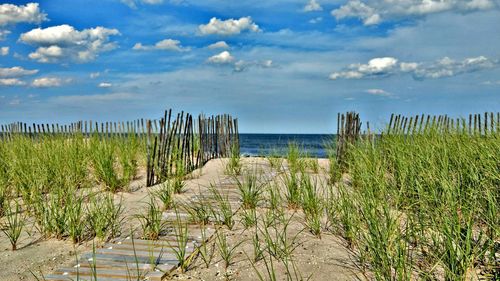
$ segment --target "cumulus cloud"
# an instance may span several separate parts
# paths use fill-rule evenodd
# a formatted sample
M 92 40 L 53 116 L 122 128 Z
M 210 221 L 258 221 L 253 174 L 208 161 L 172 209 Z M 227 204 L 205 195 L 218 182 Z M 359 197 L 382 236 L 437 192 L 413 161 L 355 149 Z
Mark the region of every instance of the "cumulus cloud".
M 398 64 L 398 60 L 394 58 L 390 57 L 385 57 L 381 58 L 376 58 L 372 59 L 366 64 L 353 64 L 349 65 L 345 71 L 335 72 L 330 75 L 330 79 L 335 80 L 339 78 L 350 79 L 358 79 L 367 77 L 371 77 L 386 76 L 393 73 L 394 68 L 397 68 Z
M 275 66 L 272 60 L 264 60 L 260 61 L 256 60 L 252 61 L 240 60 L 236 60 L 236 58 L 232 56 L 230 52 L 224 51 L 211 57 L 207 59 L 207 62 L 213 64 L 231 66 L 233 67 L 234 72 L 242 72 L 252 67 L 271 68 Z
M 103 82 L 99 84 L 98 87 L 103 88 L 108 88 L 112 87 L 112 84 L 107 82 Z
M 7 78 L 17 78 L 25 76 L 37 74 L 39 70 L 33 69 L 35 70 L 28 70 L 18 66 L 14 66 L 16 67 L 6 68 L 0 68 L 0 77 Z
M 392 94 L 382 89 L 369 89 L 365 91 L 365 92 L 371 95 L 387 97 L 392 96 Z
M 13 25 L 19 23 L 40 23 L 43 21 L 47 20 L 47 15 L 40 11 L 38 3 L 29 3 L 25 5 L 3 4 L 0 5 L 0 26 Z
M 33 80 L 31 84 L 32 87 L 39 88 L 58 87 L 62 86 L 63 84 L 71 82 L 71 79 L 63 79 L 55 77 L 41 77 L 43 78 L 38 78 Z
M 100 72 L 92 72 L 94 73 L 90 73 L 89 76 L 92 80 L 93 79 L 97 78 L 101 75 Z
M 218 41 L 218 42 L 211 44 L 207 47 L 210 49 L 228 49 L 230 48 L 228 44 L 224 41 Z
M 0 78 L 0 86 L 21 86 L 26 84 L 25 82 L 16 78 Z
M 412 75 L 415 80 L 432 79 L 455 76 L 460 74 L 469 73 L 496 67 L 500 64 L 499 60 L 490 59 L 484 56 L 467 58 L 460 61 L 454 60 L 448 57 L 443 58 L 434 62 L 424 62 L 420 63 L 414 62 L 400 62 L 395 58 L 390 57 L 380 58 L 375 58 L 371 60 L 366 64 L 352 64 L 342 71 L 334 72 L 330 75 L 330 79 L 334 80 L 341 79 L 357 79 L 385 77 L 397 74 L 401 74 L 408 73 Z
M 309 0 L 309 2 L 305 5 L 303 10 L 306 12 L 318 11 L 322 11 L 323 9 L 319 3 L 315 0 Z
M 157 50 L 178 51 L 188 51 L 189 49 L 190 48 L 185 48 L 180 45 L 181 42 L 178 40 L 169 39 L 165 39 L 158 42 L 154 45 L 144 45 L 141 43 L 136 43 L 133 48 L 133 50 L 144 50 L 142 51 Z
M 234 62 L 235 59 L 228 51 L 224 51 L 216 55 L 212 56 L 206 60 L 210 63 L 215 64 L 229 64 L 233 62 Z
M 365 25 L 375 25 L 387 20 L 395 19 L 405 17 L 419 17 L 432 14 L 449 11 L 460 13 L 491 9 L 497 6 L 493 0 L 406 0 L 402 1 L 382 0 L 349 0 L 347 3 L 332 11 L 331 13 L 338 21 L 347 18 L 357 18 L 362 20 Z
M 23 42 L 38 47 L 36 51 L 29 54 L 30 59 L 43 63 L 55 63 L 67 59 L 79 62 L 85 62 L 93 60 L 102 52 L 109 51 L 116 48 L 116 43 L 109 41 L 109 37 L 120 34 L 117 29 L 110 29 L 102 27 L 96 27 L 79 31 L 70 25 L 64 24 L 43 29 L 39 28 L 34 29 L 26 33 L 21 34 L 20 39 Z
M 9 52 L 10 48 L 8 47 L 1 47 L 0 50 L 0 54 L 1 56 L 5 56 L 9 54 Z
M 244 31 L 257 32 L 261 31 L 258 25 L 254 23 L 251 17 L 243 17 L 239 19 L 233 19 L 221 20 L 214 17 L 210 19 L 209 24 L 203 25 L 199 25 L 199 32 L 203 35 L 232 35 L 239 34 Z

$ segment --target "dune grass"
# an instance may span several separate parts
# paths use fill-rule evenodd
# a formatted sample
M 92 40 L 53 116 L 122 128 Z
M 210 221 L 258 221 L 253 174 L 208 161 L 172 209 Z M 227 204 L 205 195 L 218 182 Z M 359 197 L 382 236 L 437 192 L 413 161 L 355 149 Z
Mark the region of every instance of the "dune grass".
M 423 134 L 410 136 L 387 134 L 375 142 L 362 141 L 350 148 L 347 162 L 351 183 L 347 185 L 340 184 L 341 191 L 335 197 L 343 236 L 360 251 L 361 260 L 367 264 L 378 280 L 408 280 L 422 278 L 454 280 L 466 280 L 475 277 L 477 273 L 494 278 L 499 276 L 498 254 L 500 238 L 500 166 L 500 138 L 499 134 L 477 135 L 467 135 L 460 131 L 442 132 L 432 127 Z
M 75 243 L 94 238 L 107 239 L 119 233 L 120 224 L 121 204 L 116 202 L 110 192 L 115 192 L 124 188 L 135 177 L 138 164 L 141 160 L 143 147 L 134 135 L 124 138 L 113 137 L 105 138 L 96 134 L 89 138 L 81 134 L 76 133 L 69 135 L 41 134 L 34 138 L 19 134 L 0 141 L 0 217 L 6 213 L 9 201 L 16 200 L 22 207 L 18 219 L 22 220 L 19 225 L 23 224 L 33 217 L 35 229 L 44 237 L 54 237 L 60 239 L 70 239 Z M 101 182 L 103 189 L 90 191 L 93 186 Z

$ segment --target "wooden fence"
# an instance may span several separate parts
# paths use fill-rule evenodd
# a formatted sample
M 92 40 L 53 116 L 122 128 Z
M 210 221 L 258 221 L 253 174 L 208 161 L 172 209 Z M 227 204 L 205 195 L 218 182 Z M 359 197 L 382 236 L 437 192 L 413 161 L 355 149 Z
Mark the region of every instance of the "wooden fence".
M 360 120 L 359 114 L 354 112 L 347 112 L 343 114 L 338 113 L 337 128 L 337 140 L 336 149 L 337 161 L 342 168 L 345 161 L 345 157 L 347 152 L 348 146 L 353 144 L 359 140 L 360 136 L 361 126 L 362 124 Z
M 148 121 L 144 119 L 137 119 L 137 120 L 125 122 L 103 122 L 81 121 L 68 124 L 50 123 L 35 123 L 29 124 L 21 122 L 17 122 L 3 125 L 0 125 L 0 135 L 2 139 L 9 139 L 14 135 L 23 135 L 35 138 L 41 135 L 70 135 L 79 133 L 88 137 L 93 134 L 97 134 L 101 137 L 123 137 L 132 133 L 140 137 L 146 135 L 145 123 Z
M 390 120 L 389 124 L 386 130 L 386 134 L 401 134 L 406 135 L 427 133 L 431 128 L 443 133 L 452 132 L 458 132 L 473 135 L 485 135 L 489 134 L 500 133 L 500 112 L 495 114 L 492 112 L 486 112 L 483 114 L 469 114 L 468 118 L 451 118 L 446 115 L 430 116 L 432 115 L 419 115 L 407 117 L 400 115 L 392 114 Z
M 378 138 L 385 134 L 398 135 L 411 135 L 424 134 L 432 131 L 440 133 L 460 133 L 472 135 L 483 135 L 500 134 L 500 113 L 486 112 L 482 114 L 469 114 L 468 118 L 452 118 L 445 115 L 424 115 L 408 116 L 392 114 L 389 123 L 384 131 L 380 134 L 374 134 L 371 132 L 369 122 L 366 122 L 366 130 L 361 131 L 361 127 L 362 123 L 358 114 L 354 112 L 348 112 L 344 114 L 338 113 L 337 128 L 337 142 L 336 144 L 337 160 L 340 166 L 343 167 L 348 148 L 352 144 L 361 139 L 369 140 L 373 142 Z
M 166 110 L 163 118 L 159 120 L 159 134 L 152 134 L 152 121 L 147 122 L 147 144 L 148 148 L 147 163 L 147 185 L 150 186 L 161 182 L 179 173 L 184 174 L 202 166 L 208 161 L 215 158 L 229 157 L 233 149 L 236 149 L 235 153 L 239 153 L 239 147 L 238 124 L 237 120 L 228 115 L 220 115 L 208 117 L 201 115 L 197 118 L 197 124 L 195 124 L 195 119 L 188 113 L 181 112 L 172 120 L 172 110 Z
M 69 137 L 78 133 L 87 138 L 96 134 L 100 139 L 121 137 L 126 138 L 132 133 L 146 144 L 147 171 L 147 186 L 157 184 L 178 173 L 187 173 L 202 166 L 211 159 L 231 156 L 231 152 L 239 153 L 238 119 L 234 119 L 229 115 L 220 115 L 207 117 L 200 114 L 197 119 L 188 113 L 182 112 L 172 117 L 172 109 L 166 110 L 162 119 L 139 119 L 127 122 L 104 122 L 80 121 L 68 124 L 60 124 L 36 123 L 30 124 L 19 122 L 4 125 L 0 125 L 0 141 L 9 140 L 18 135 L 29 137 L 36 140 L 43 136 L 55 135 Z

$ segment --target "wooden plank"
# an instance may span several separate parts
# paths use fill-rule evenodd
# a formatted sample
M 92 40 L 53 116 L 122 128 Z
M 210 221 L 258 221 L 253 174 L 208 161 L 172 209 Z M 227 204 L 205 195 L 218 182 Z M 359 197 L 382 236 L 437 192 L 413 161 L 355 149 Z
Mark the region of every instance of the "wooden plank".
M 108 278 L 112 280 L 121 280 L 125 279 L 132 280 L 137 279 L 142 277 L 143 280 L 151 280 L 151 278 L 155 278 L 160 281 L 165 273 L 159 271 L 155 271 L 140 269 L 138 273 L 136 267 L 132 266 L 127 270 L 111 270 L 105 269 L 79 268 L 63 268 L 55 272 L 55 274 L 59 274 L 63 276 L 74 277 L 89 278 L 93 278 L 94 275 L 97 276 L 97 280 L 101 281 L 103 277 L 104 278 Z
M 108 261 L 128 263 L 146 263 L 144 264 L 150 263 L 151 260 L 150 257 L 136 257 L 132 255 L 122 255 L 104 254 L 84 253 L 79 260 L 79 263 L 89 262 L 95 259 L 97 263 L 104 263 L 104 264 Z M 159 263 L 164 264 L 168 263 L 169 264 L 173 264 L 171 263 L 177 264 L 177 259 L 173 257 L 165 257 L 165 256 L 159 259 Z
M 124 256 L 140 257 L 144 257 L 152 259 L 176 259 L 174 250 L 175 246 L 171 247 L 160 248 L 156 250 L 150 250 L 142 251 L 137 249 L 135 250 L 128 248 L 122 249 L 118 248 L 108 249 L 107 248 L 103 249 L 97 249 L 95 254 L 108 254 Z M 193 245 L 186 247 L 186 252 L 189 254 L 194 251 Z

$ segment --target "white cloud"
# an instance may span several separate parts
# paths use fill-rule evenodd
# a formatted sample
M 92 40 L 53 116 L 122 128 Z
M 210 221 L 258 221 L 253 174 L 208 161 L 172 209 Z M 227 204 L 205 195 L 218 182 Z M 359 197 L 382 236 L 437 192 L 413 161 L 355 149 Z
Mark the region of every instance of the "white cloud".
M 434 63 L 419 67 L 415 69 L 413 74 L 416 79 L 422 79 L 431 78 L 433 79 L 445 77 L 455 76 L 460 74 L 473 72 L 481 70 L 495 67 L 499 64 L 499 60 L 492 60 L 487 58 L 483 56 L 478 56 L 480 57 L 468 58 L 461 61 L 456 61 L 446 57 Z
M 390 96 L 392 96 L 392 94 L 382 89 L 369 89 L 365 91 L 365 92 L 371 95 L 387 97 Z
M 321 17 L 317 17 L 315 18 L 314 18 L 308 21 L 310 22 L 308 23 L 315 24 L 320 22 L 324 19 Z
M 163 3 L 163 0 L 142 0 L 141 2 L 145 4 L 156 5 Z
M 11 31 L 5 30 L 0 29 L 0 41 L 6 40 L 5 39 L 5 37 L 12 32 L 9 32 Z
M 258 25 L 254 23 L 251 17 L 243 17 L 239 19 L 234 19 L 220 20 L 214 17 L 210 19 L 209 24 L 203 25 L 199 25 L 199 30 L 202 35 L 210 35 L 214 34 L 219 35 L 235 35 L 247 30 L 253 32 L 259 32 L 260 30 Z
M 272 60 L 266 60 L 262 62 L 261 65 L 262 66 L 266 68 L 269 68 L 274 66 L 274 64 Z
M 1 47 L 0 50 L 0 56 L 5 56 L 9 54 L 9 52 L 10 48 L 8 47 Z
M 400 68 L 402 72 L 411 72 L 416 70 L 419 66 L 419 64 L 417 63 L 412 62 L 408 63 L 402 62 L 400 64 Z
M 387 20 L 408 17 L 419 17 L 432 14 L 449 11 L 460 13 L 491 9 L 497 6 L 493 0 L 406 0 L 402 1 L 382 0 L 348 0 L 348 2 L 337 9 L 332 10 L 331 14 L 338 20 L 349 18 L 357 18 L 363 21 L 364 25 L 375 25 Z
M 39 70 L 28 70 L 18 66 L 14 66 L 16 67 L 6 68 L 0 68 L 0 77 L 16 78 L 24 76 L 33 75 L 39 72 L 37 71 Z
M 496 67 L 500 64 L 500 60 L 493 60 L 483 56 L 462 59 L 462 61 L 458 61 L 445 57 L 437 61 L 428 63 L 404 62 L 399 63 L 397 59 L 389 57 L 383 58 L 375 58 L 369 61 L 368 64 L 351 64 L 343 71 L 335 72 L 330 75 L 330 79 L 334 80 L 339 79 L 357 79 L 383 77 L 399 74 L 408 73 L 412 74 L 413 78 L 417 80 L 428 79 L 434 79 L 454 76 L 458 75 Z
M 228 51 L 224 51 L 216 55 L 212 56 L 206 60 L 210 63 L 217 64 L 228 64 L 232 63 L 235 59 Z
M 351 0 L 346 4 L 337 9 L 334 10 L 330 13 L 338 20 L 350 17 L 356 17 L 361 19 L 365 25 L 371 25 L 380 23 L 381 19 L 380 15 L 379 15 L 375 9 L 369 6 L 358 0 Z
M 207 62 L 213 64 L 225 65 L 229 65 L 233 67 L 234 72 L 242 72 L 246 70 L 251 67 L 270 68 L 275 66 L 272 60 L 254 60 L 250 61 L 242 60 L 237 60 L 233 57 L 229 51 L 224 51 L 211 57 L 207 59 Z
M 137 4 L 156 5 L 161 4 L 165 1 L 161 0 L 121 0 L 121 2 L 134 9 L 137 8 Z
M 55 77 L 42 77 L 44 78 L 40 78 L 34 79 L 31 85 L 34 87 L 39 88 L 58 87 L 62 86 L 63 84 L 71 82 L 71 79 L 63 79 Z
M 63 50 L 61 47 L 57 46 L 53 45 L 55 46 L 45 47 L 40 47 L 35 51 L 37 52 L 30 53 L 28 57 L 31 59 L 36 60 L 40 62 L 46 63 L 49 62 L 54 62 L 64 57 Z
M 20 80 L 16 78 L 9 78 L 3 79 L 5 78 L 0 78 L 0 86 L 21 86 L 26 84 L 25 82 Z
M 142 45 L 142 43 L 136 43 L 133 48 L 133 50 L 142 50 L 146 51 L 151 50 L 158 50 L 179 51 L 187 51 L 190 49 L 188 48 L 184 48 L 179 44 L 182 43 L 178 40 L 169 39 L 165 39 L 158 42 L 154 45 L 148 46 L 150 45 Z
M 107 82 L 103 82 L 99 84 L 98 87 L 103 88 L 108 88 L 112 87 L 112 84 Z
M 318 11 L 322 11 L 323 9 L 319 3 L 315 0 L 309 0 L 309 2 L 305 5 L 303 10 L 306 12 Z
M 92 72 L 94 73 L 90 73 L 89 76 L 92 80 L 93 79 L 97 78 L 101 75 L 100 72 Z
M 207 47 L 210 49 L 228 49 L 230 48 L 228 44 L 224 41 L 218 41 L 218 42 L 211 44 Z
M 489 81 L 485 81 L 480 84 L 482 85 L 500 85 L 500 80 L 494 81 L 493 81 L 487 80 Z
M 44 63 L 51 63 L 60 62 L 61 60 L 68 59 L 80 62 L 85 62 L 93 60 L 97 57 L 99 53 L 111 50 L 116 48 L 116 44 L 109 41 L 109 37 L 120 34 L 118 30 L 101 27 L 86 29 L 79 31 L 69 25 L 64 24 L 43 29 L 40 28 L 34 29 L 26 33 L 21 34 L 20 40 L 24 42 L 38 47 L 36 51 L 29 54 L 29 58 Z
M 72 104 L 70 105 L 79 104 L 85 104 L 99 102 L 114 102 L 122 100 L 128 101 L 130 100 L 141 99 L 138 96 L 130 93 L 113 93 L 109 94 L 103 94 L 85 95 L 81 95 L 59 96 L 55 97 L 54 100 L 57 104 Z
M 250 61 L 238 60 L 234 65 L 234 71 L 237 72 L 242 72 L 251 67 L 270 68 L 274 67 L 275 66 L 272 60 L 254 61 Z
M 47 15 L 40 11 L 38 3 L 29 3 L 24 5 L 4 4 L 0 5 L 0 26 L 4 26 L 11 25 L 19 23 L 40 23 L 43 21 L 47 20 Z
M 339 78 L 350 79 L 357 79 L 367 77 L 372 77 L 383 76 L 387 75 L 392 72 L 393 68 L 397 65 L 398 60 L 394 58 L 390 57 L 384 57 L 382 58 L 376 58 L 372 59 L 366 64 L 353 64 L 349 65 L 346 71 L 339 72 L 335 72 L 330 75 L 330 79 L 334 80 Z

